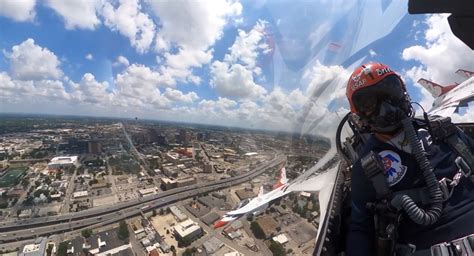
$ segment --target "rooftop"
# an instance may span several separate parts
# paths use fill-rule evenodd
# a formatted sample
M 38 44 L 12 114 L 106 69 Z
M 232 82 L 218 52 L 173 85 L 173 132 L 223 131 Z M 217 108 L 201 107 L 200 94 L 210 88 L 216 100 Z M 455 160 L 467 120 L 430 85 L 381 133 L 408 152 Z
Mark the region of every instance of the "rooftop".
M 198 224 L 193 221 L 189 219 L 185 221 L 177 224 L 174 228 L 175 232 L 178 233 L 179 236 L 183 238 L 193 233 L 201 228 Z
M 224 246 L 224 243 L 217 238 L 216 237 L 212 237 L 212 238 L 204 242 L 203 245 L 205 249 L 208 254 L 213 254 L 219 249 L 223 246 Z
M 47 239 L 43 237 L 38 237 L 33 244 L 28 244 L 24 246 L 22 251 L 18 254 L 21 256 L 43 256 L 45 252 Z
M 272 240 L 279 243 L 283 245 L 284 244 L 288 242 L 288 238 L 283 234 L 279 234 L 281 235 L 278 235 L 272 238 Z
M 257 221 L 260 226 L 264 232 L 266 237 L 269 237 L 272 233 L 276 232 L 276 228 L 278 227 L 278 223 L 275 221 L 273 217 L 269 216 L 265 216 L 263 217 L 258 219 Z
M 77 162 L 78 160 L 78 156 L 61 156 L 59 157 L 55 157 L 52 159 L 51 160 L 49 164 L 73 164 Z
M 171 213 L 179 220 L 177 221 L 182 221 L 187 219 L 188 218 L 187 215 L 184 214 L 180 209 L 175 206 L 171 206 L 170 209 Z

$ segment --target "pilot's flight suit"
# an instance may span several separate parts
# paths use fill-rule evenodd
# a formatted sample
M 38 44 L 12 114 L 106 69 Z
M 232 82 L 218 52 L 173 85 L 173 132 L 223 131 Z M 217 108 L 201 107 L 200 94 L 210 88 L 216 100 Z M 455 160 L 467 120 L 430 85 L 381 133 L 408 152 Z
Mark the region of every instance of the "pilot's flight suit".
M 462 177 L 459 184 L 455 187 L 451 197 L 443 204 L 444 208 L 441 216 L 435 224 L 427 226 L 416 224 L 406 216 L 398 228 L 399 236 L 397 243 L 415 245 L 417 250 L 429 249 L 431 245 L 453 240 L 474 233 L 474 183 L 468 178 Z M 367 209 L 366 204 L 375 201 L 376 196 L 374 188 L 362 169 L 360 160 L 355 163 L 352 169 L 352 211 L 347 244 L 347 255 L 372 255 L 374 251 L 374 227 L 373 214 Z M 392 191 L 400 191 L 424 186 L 424 180 L 415 159 L 411 154 L 410 145 L 403 139 L 404 132 L 388 142 L 381 142 L 373 136 L 366 145 L 360 156 L 367 154 L 371 150 L 378 153 L 382 158 L 384 165 L 386 179 Z M 429 134 L 426 130 L 419 130 L 418 134 L 429 159 L 434 169 L 438 181 L 444 177 L 451 179 L 458 171 L 455 161 L 456 155 L 449 145 L 443 143 L 438 145 L 431 142 Z M 474 152 L 474 142 L 464 134 L 460 134 L 461 139 L 465 142 L 472 152 Z

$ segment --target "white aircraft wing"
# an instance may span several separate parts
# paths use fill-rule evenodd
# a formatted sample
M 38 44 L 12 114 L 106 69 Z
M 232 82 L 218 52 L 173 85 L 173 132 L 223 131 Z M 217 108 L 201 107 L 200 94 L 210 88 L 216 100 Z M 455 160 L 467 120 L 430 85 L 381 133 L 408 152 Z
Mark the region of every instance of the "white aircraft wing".
M 471 77 L 462 83 L 458 85 L 451 90 L 435 99 L 433 106 L 428 112 L 431 115 L 450 116 L 457 111 L 460 106 L 465 105 L 469 102 L 474 100 L 474 77 Z
M 254 210 L 259 208 L 270 202 L 279 198 L 287 194 L 291 193 L 291 191 L 285 191 L 281 189 L 279 189 L 270 192 L 260 197 L 257 197 L 253 199 L 247 204 L 240 208 L 229 212 L 225 215 L 241 215 L 253 212 Z

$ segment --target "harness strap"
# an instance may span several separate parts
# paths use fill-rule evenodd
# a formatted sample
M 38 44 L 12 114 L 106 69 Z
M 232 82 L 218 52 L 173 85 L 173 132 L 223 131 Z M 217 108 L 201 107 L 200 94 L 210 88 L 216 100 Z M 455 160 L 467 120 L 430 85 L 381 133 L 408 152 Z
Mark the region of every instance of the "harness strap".
M 384 167 L 379 155 L 373 151 L 371 151 L 361 158 L 361 164 L 366 176 L 371 182 L 376 192 L 376 198 L 381 199 L 387 197 L 391 192 L 384 175 Z

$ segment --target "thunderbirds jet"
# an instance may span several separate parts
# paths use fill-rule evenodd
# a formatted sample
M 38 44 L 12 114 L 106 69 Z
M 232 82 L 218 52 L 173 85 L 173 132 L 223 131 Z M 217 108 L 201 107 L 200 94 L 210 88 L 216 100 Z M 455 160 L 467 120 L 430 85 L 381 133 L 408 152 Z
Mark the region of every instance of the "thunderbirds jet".
M 435 99 L 435 100 L 431 109 L 428 113 L 432 115 L 449 116 L 458 111 L 459 107 L 467 106 L 468 102 L 474 101 L 474 72 L 469 71 L 461 69 L 456 71 L 456 74 L 460 75 L 467 79 L 460 84 L 455 84 L 444 86 L 438 84 L 428 80 L 422 78 L 417 82 L 420 84 L 427 90 L 428 90 Z
M 286 174 L 286 170 L 284 165 L 281 170 L 280 177 L 277 184 L 274 185 L 273 190 L 265 194 L 262 185 L 256 198 L 251 199 L 247 199 L 240 202 L 235 210 L 229 212 L 224 215 L 223 218 L 214 225 L 214 228 L 218 228 L 223 226 L 237 219 L 246 214 L 250 214 L 257 215 L 265 210 L 270 202 L 287 194 L 291 192 L 286 190 L 289 185 L 288 180 Z
M 264 211 L 271 202 L 292 192 L 315 191 L 319 191 L 319 200 L 321 207 L 322 218 L 325 214 L 327 205 L 334 183 L 337 167 L 329 168 L 322 170 L 328 162 L 336 156 L 336 150 L 332 149 L 311 168 L 290 182 L 287 178 L 286 174 L 286 170 L 284 166 L 282 167 L 279 180 L 274 186 L 272 191 L 264 194 L 263 189 L 261 186 L 258 196 L 252 199 L 240 202 L 236 209 L 225 214 L 222 219 L 215 224 L 213 228 L 219 228 L 247 214 L 257 215 Z

